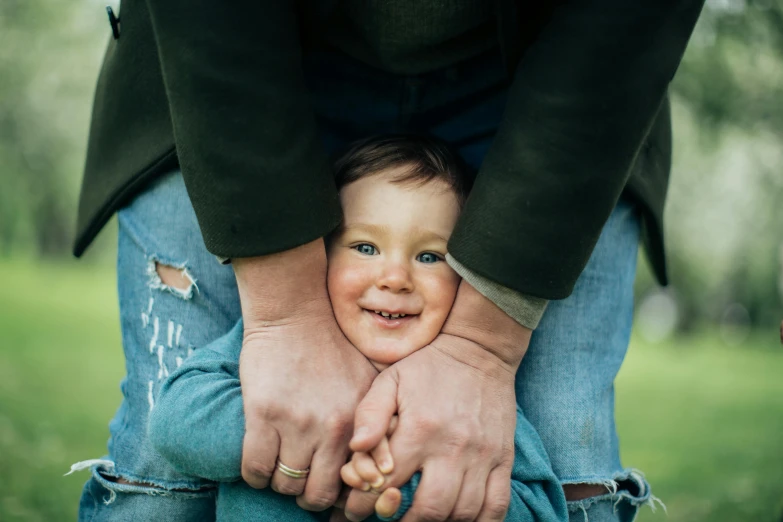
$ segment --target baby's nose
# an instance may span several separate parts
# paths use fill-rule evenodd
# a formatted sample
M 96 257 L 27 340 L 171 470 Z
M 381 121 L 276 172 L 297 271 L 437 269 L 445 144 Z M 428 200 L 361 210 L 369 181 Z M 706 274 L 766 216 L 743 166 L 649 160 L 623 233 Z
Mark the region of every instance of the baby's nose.
M 377 282 L 377 286 L 382 289 L 394 292 L 411 292 L 414 288 L 414 284 L 410 272 L 405 264 L 401 263 L 388 263 L 384 268 L 383 272 Z

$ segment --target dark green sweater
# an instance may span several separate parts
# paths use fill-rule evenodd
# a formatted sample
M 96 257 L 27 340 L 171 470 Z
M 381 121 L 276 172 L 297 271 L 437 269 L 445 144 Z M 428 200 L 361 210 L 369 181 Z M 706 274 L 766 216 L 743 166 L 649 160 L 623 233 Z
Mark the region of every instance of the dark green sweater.
M 380 69 L 402 73 L 429 71 L 477 54 L 500 42 L 514 72 L 506 114 L 448 247 L 452 256 L 476 273 L 521 293 L 551 299 L 567 297 L 588 259 L 606 219 L 623 191 L 641 204 L 648 253 L 660 282 L 666 282 L 662 234 L 662 213 L 671 161 L 671 128 L 666 95 L 704 0 L 589 0 L 553 3 L 395 0 L 312 2 L 274 1 L 225 3 L 188 0 L 123 0 L 120 38 L 110 42 L 96 92 L 74 253 L 80 255 L 116 209 L 131 198 L 152 178 L 180 165 L 208 249 L 217 256 L 232 257 L 263 255 L 288 249 L 327 234 L 339 221 L 340 210 L 328 160 L 321 145 L 299 65 L 302 52 L 316 36 Z

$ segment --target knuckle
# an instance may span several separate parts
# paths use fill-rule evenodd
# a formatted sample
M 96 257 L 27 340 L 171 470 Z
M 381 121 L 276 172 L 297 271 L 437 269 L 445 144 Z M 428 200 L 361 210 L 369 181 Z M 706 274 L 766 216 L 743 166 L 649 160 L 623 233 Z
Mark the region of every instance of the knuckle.
M 300 505 L 302 508 L 312 511 L 322 511 L 334 505 L 338 495 L 338 491 L 334 490 L 334 491 L 320 488 L 314 491 L 306 491 L 303 497 L 303 502 L 304 506 Z
M 506 496 L 495 496 L 497 497 L 487 499 L 485 506 L 486 514 L 492 519 L 502 520 L 505 515 L 508 508 L 510 499 Z
M 324 422 L 324 428 L 327 436 L 333 439 L 347 439 L 353 428 L 353 416 L 342 412 L 334 412 L 327 417 Z
M 493 453 L 493 446 L 485 441 L 481 441 L 475 444 L 475 449 L 477 454 L 483 458 L 490 457 Z
M 423 416 L 418 416 L 413 419 L 413 428 L 417 434 L 428 437 L 440 431 L 442 424 L 439 420 L 433 417 Z
M 452 513 L 451 520 L 455 522 L 470 522 L 476 519 L 479 511 L 465 508 L 458 508 Z
M 299 495 L 301 492 L 301 487 L 295 487 L 290 484 L 286 483 L 280 483 L 272 482 L 272 489 L 278 493 L 291 496 L 294 495 Z
M 415 503 L 412 509 L 414 513 L 420 520 L 428 522 L 436 522 L 445 521 L 449 515 L 448 511 L 437 505 L 429 503 L 424 503 L 416 508 Z
M 274 467 L 268 463 L 257 460 L 252 460 L 243 464 L 242 474 L 246 481 L 249 479 L 257 481 L 259 479 L 267 479 L 273 475 Z

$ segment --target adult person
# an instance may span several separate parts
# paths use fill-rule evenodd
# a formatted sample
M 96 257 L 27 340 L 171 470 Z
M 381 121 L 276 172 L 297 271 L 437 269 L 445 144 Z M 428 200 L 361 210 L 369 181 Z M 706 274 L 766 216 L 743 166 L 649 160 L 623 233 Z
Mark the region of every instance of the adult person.
M 246 328 L 240 370 L 247 415 L 242 477 L 253 486 L 296 495 L 302 508 L 324 509 L 335 501 L 356 413 L 353 450 L 367 449 L 382 437 L 392 409 L 399 410 L 399 425 L 391 441 L 397 468 L 388 483 L 400 483 L 418 469 L 426 470 L 407 520 L 501 520 L 507 504 L 515 396 L 542 437 L 576 515 L 582 509 L 593 521 L 632 516 L 650 492 L 644 480 L 620 467 L 613 417 L 613 380 L 627 347 L 636 246 L 640 230 L 659 281 L 666 282 L 660 221 L 670 165 L 670 121 L 666 94 L 702 5 L 702 0 L 658 1 L 580 0 L 545 3 L 467 1 L 451 4 L 413 1 L 239 2 L 228 6 L 212 2 L 125 0 L 97 87 L 74 252 L 78 257 L 112 214 L 119 210 L 118 284 L 127 376 L 123 384 L 124 401 L 110 427 L 109 457 L 95 466 L 80 505 L 99 521 L 153 513 L 167 520 L 189 520 L 190 506 L 212 502 L 210 485 L 179 475 L 163 464 L 146 440 L 145 424 L 162 379 L 188 352 L 225 333 L 241 314 Z M 450 264 L 464 277 L 452 313 L 441 335 L 413 361 L 398 363 L 379 376 L 338 331 L 325 290 L 323 238 L 341 219 L 326 152 L 364 135 L 395 130 L 427 131 L 452 143 L 479 171 L 475 187 L 449 244 Z M 514 382 L 514 373 L 550 298 L 549 308 Z M 362 516 L 361 495 L 348 500 L 353 519 Z M 218 265 L 213 256 L 231 259 L 233 268 Z M 445 358 L 449 370 L 427 371 Z M 302 472 L 288 477 L 277 464 Z

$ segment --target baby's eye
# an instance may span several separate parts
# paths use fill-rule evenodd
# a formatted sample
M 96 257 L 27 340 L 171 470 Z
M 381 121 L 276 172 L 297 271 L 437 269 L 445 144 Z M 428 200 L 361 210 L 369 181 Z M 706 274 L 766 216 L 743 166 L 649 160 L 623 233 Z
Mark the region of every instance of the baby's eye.
M 374 255 L 377 253 L 377 249 L 372 245 L 365 243 L 363 244 L 355 245 L 353 248 L 362 254 L 367 255 Z
M 430 264 L 435 263 L 442 260 L 441 257 L 433 253 L 426 252 L 421 254 L 416 258 L 420 262 Z

